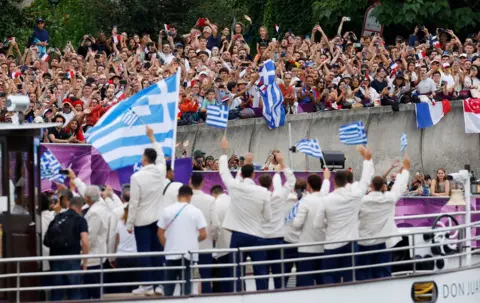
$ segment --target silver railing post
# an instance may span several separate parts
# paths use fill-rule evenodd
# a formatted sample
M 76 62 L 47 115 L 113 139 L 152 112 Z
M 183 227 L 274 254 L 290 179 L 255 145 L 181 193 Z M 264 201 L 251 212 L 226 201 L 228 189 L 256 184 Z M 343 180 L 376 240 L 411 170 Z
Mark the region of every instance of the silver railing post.
M 195 264 L 192 257 L 190 259 L 190 269 L 189 267 L 190 273 L 190 282 L 194 277 L 194 268 L 192 266 Z M 193 283 L 190 283 L 190 294 L 192 294 L 193 290 Z M 202 279 L 201 275 L 200 274 L 199 268 L 197 268 L 197 270 L 199 274 L 200 279 Z M 199 261 L 197 261 L 197 266 L 199 265 Z M 200 252 L 198 258 L 200 259 Z M 200 284 L 201 286 L 201 281 Z M 201 287 L 200 288 L 201 290 Z M 198 288 L 197 289 L 198 291 Z
M 20 293 L 21 295 L 20 288 L 20 263 L 21 262 L 17 261 L 17 266 L 16 266 L 17 271 L 16 284 L 17 288 L 16 293 L 16 302 L 18 303 L 22 302 L 20 300 Z
M 104 291 L 103 287 L 104 281 L 104 266 L 102 258 L 100 258 L 100 271 L 101 269 L 100 276 L 100 299 L 103 299 L 103 295 Z M 108 258 L 107 259 L 108 261 Z
M 233 264 L 234 264 L 232 268 L 233 270 L 233 290 L 235 294 L 237 291 L 237 276 L 236 272 L 238 264 L 237 265 L 237 261 L 236 252 L 233 252 Z
M 284 265 L 285 265 L 284 256 L 284 249 L 282 246 L 281 251 L 281 264 L 281 275 L 282 273 L 281 280 L 281 288 L 284 289 L 285 287 L 285 275 L 284 277 L 285 272 Z
M 417 260 L 415 256 L 416 256 L 415 249 L 415 235 L 412 235 L 412 251 L 413 267 L 413 275 L 415 275 L 416 271 L 416 260 Z
M 241 292 L 244 292 L 244 280 L 242 279 L 244 276 L 244 271 L 246 270 L 246 266 L 244 267 L 245 266 L 240 264 L 243 263 L 244 258 L 243 257 L 243 253 L 240 249 L 240 259 L 238 263 L 240 267 L 240 277 L 239 277 L 241 285 L 240 286 Z
M 355 260 L 355 241 L 352 241 L 351 244 L 352 260 L 352 266 L 353 270 L 352 277 L 354 283 L 356 281 L 356 277 Z
M 181 264 L 182 268 L 181 273 L 181 279 L 182 281 L 186 281 L 185 278 L 185 260 L 182 254 L 181 259 Z M 180 283 L 181 289 L 180 293 L 182 294 L 180 295 L 185 295 L 186 282 L 184 283 Z M 190 258 L 192 257 L 191 255 Z

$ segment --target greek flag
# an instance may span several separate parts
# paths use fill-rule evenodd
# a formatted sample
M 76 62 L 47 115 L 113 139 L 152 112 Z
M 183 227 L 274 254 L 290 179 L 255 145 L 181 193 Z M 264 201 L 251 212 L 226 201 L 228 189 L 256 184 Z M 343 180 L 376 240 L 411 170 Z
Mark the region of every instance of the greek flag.
M 227 104 L 222 104 L 220 105 L 208 105 L 206 109 L 207 109 L 207 114 L 206 123 L 207 125 L 219 128 L 223 128 L 223 129 L 227 128 L 228 120 L 228 116 L 229 112 Z
M 407 134 L 404 132 L 401 137 L 401 147 L 400 151 L 403 152 L 404 152 L 408 144 L 408 141 Z
M 296 150 L 312 157 L 321 159 L 322 157 L 323 159 L 323 154 L 321 148 L 317 139 L 303 139 L 297 143 L 296 146 Z
M 264 104 L 263 109 L 263 115 L 266 120 L 267 124 L 270 129 L 273 129 L 284 125 L 285 119 L 285 110 L 283 106 L 283 96 L 279 87 L 275 80 L 275 66 L 272 60 L 267 60 L 260 69 L 259 74 L 260 74 L 260 78 L 257 84 Z
M 54 155 L 47 149 L 41 156 L 40 160 L 41 178 L 59 183 L 64 183 L 66 177 L 58 172 L 62 167 L 61 165 Z
M 339 131 L 340 141 L 346 145 L 354 145 L 367 144 L 367 137 L 364 125 L 362 121 L 359 121 L 354 123 L 344 125 L 340 127 Z
M 299 205 L 301 201 L 301 200 L 297 202 L 293 207 L 285 218 L 285 224 L 288 223 L 292 222 L 295 218 L 298 211 Z
M 99 152 L 112 170 L 134 165 L 141 161 L 141 157 L 145 149 L 151 147 L 151 143 L 145 132 L 145 123 L 153 129 L 156 141 L 163 147 L 163 151 L 166 157 L 173 157 L 175 149 L 175 137 L 177 121 L 180 73 L 176 74 L 159 82 L 120 102 L 108 111 L 86 134 L 88 143 L 92 144 Z

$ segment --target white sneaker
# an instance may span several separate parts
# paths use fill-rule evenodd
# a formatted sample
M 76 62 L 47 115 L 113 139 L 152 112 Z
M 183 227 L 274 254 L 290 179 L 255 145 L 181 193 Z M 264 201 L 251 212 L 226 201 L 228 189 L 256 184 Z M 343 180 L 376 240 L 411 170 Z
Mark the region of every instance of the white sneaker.
M 152 295 L 154 294 L 153 287 L 151 286 L 147 287 L 139 286 L 138 288 L 133 290 L 132 293 L 134 295 Z
M 157 286 L 155 289 L 155 293 L 158 295 L 164 296 L 164 290 L 163 286 Z

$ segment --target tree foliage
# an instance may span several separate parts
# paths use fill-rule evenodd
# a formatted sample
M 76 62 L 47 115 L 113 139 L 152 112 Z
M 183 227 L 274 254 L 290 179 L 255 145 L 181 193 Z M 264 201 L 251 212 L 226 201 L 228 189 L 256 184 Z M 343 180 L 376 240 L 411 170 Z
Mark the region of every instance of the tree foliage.
M 341 19 L 344 15 L 351 18 L 350 23 L 344 25 L 344 29 L 352 30 L 356 29 L 358 31 L 363 25 L 364 14 L 366 9 L 369 5 L 369 0 L 320 0 L 314 2 L 312 5 L 314 22 L 319 22 L 327 34 L 335 34 Z

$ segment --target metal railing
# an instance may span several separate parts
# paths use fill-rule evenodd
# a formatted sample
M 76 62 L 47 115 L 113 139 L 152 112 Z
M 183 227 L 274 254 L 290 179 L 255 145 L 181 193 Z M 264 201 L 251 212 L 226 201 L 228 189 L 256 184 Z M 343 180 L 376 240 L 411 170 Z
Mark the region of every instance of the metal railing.
M 446 260 L 458 258 L 459 268 L 472 266 L 461 261 L 464 257 L 473 253 L 465 249 L 465 244 L 471 241 L 480 240 L 480 236 L 447 241 L 451 245 L 457 245 L 458 251 L 447 255 L 435 256 L 431 258 L 418 260 L 414 257 L 410 260 L 406 260 L 363 266 L 356 265 L 356 257 L 364 255 L 382 252 L 394 252 L 411 250 L 413 257 L 418 250 L 427 248 L 440 247 L 446 243 L 430 243 L 422 245 L 416 245 L 415 240 L 407 246 L 364 252 L 356 252 L 355 245 L 356 241 L 375 240 L 385 240 L 390 237 L 407 236 L 412 238 L 417 235 L 443 233 L 457 231 L 461 232 L 467 228 L 480 228 L 480 220 L 473 223 L 431 230 L 425 229 L 417 231 L 386 236 L 328 242 L 302 243 L 226 249 L 215 249 L 184 252 L 160 252 L 117 254 L 79 255 L 40 257 L 31 257 L 0 259 L 0 265 L 11 264 L 16 265 L 16 273 L 0 274 L 0 279 L 10 279 L 10 287 L 0 289 L 0 293 L 14 292 L 16 301 L 21 302 L 21 293 L 37 291 L 84 288 L 100 288 L 100 298 L 104 300 L 105 288 L 129 286 L 138 286 L 146 283 L 141 281 L 117 283 L 106 283 L 103 278 L 105 274 L 123 272 L 182 270 L 181 280 L 164 280 L 148 282 L 149 285 L 179 284 L 183 295 L 186 283 L 217 282 L 233 282 L 233 292 L 238 292 L 236 281 L 241 280 L 241 291 L 245 291 L 244 282 L 255 279 L 281 278 L 281 289 L 286 287 L 285 277 L 351 271 L 354 281 L 357 270 L 385 266 L 412 265 L 412 270 L 405 273 L 409 275 L 416 275 L 426 273 L 418 270 L 419 264 L 428 261 Z M 182 260 L 182 266 L 114 268 L 109 269 L 103 268 L 103 262 L 100 262 L 100 269 L 45 272 L 21 272 L 22 264 L 32 262 L 78 260 L 90 259 L 121 258 L 164 257 L 167 256 L 180 256 Z M 55 275 L 84 275 L 87 274 L 100 274 L 100 283 L 96 284 L 43 286 L 22 285 L 22 278 L 38 278 Z M 285 272 L 283 266 L 287 263 L 317 260 L 326 260 L 340 257 L 352 257 L 352 266 L 340 268 L 316 270 L 300 272 Z M 334 255 L 322 255 L 311 257 L 299 257 L 288 259 L 284 258 L 286 249 L 333 244 L 342 244 L 348 242 L 351 246 L 351 252 Z M 190 281 L 185 280 L 185 271 L 187 267 L 183 262 L 183 257 L 189 256 L 189 260 L 193 260 L 193 254 L 220 254 L 232 254 L 231 262 L 220 264 L 196 264 L 192 261 L 190 265 Z M 244 254 L 257 251 L 269 251 L 272 250 L 280 250 L 280 260 L 255 261 L 249 260 L 243 261 Z M 203 268 L 232 268 L 232 276 L 208 278 L 195 277 L 194 272 Z M 270 273 L 263 275 L 247 275 L 243 268 L 251 266 L 279 264 L 280 263 L 282 271 L 276 274 Z M 424 215 L 400 217 L 404 219 L 431 218 L 438 217 L 439 214 L 428 214 Z M 463 216 L 464 212 L 447 213 L 453 216 Z M 240 266 L 240 277 L 235 273 Z

